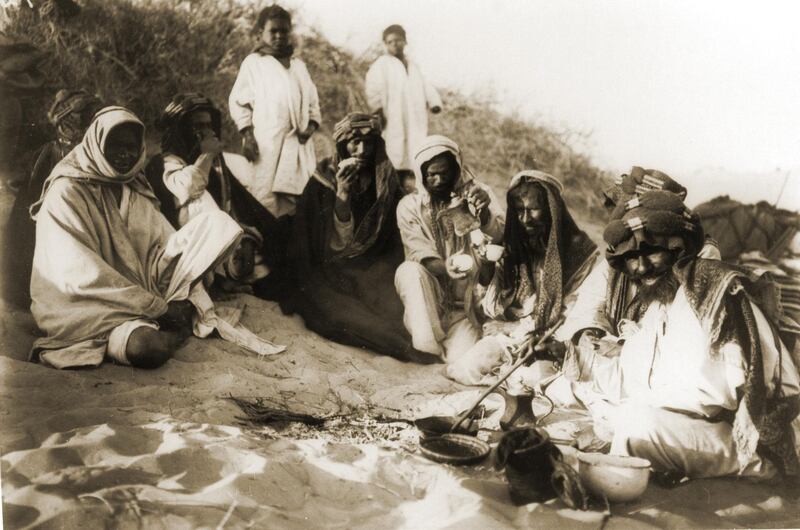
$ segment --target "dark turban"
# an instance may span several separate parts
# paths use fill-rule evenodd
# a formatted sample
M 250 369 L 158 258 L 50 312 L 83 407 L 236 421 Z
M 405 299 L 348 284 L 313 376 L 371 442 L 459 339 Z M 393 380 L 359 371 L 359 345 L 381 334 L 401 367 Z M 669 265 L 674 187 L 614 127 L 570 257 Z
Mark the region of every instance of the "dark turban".
M 69 143 L 76 143 L 80 141 L 93 116 L 103 105 L 99 97 L 84 90 L 71 90 L 61 89 L 56 95 L 47 115 L 49 120 L 56 128 L 60 140 Z
M 680 196 L 668 191 L 650 191 L 617 206 L 604 232 L 604 239 L 607 244 L 606 256 L 610 265 L 620 270 L 623 265 L 622 256 L 627 252 L 638 250 L 642 242 L 680 252 L 679 260 L 696 256 L 702 248 L 704 241 L 704 235 L 699 218 L 684 205 Z
M 388 35 L 392 34 L 396 34 L 400 36 L 404 39 L 406 39 L 406 33 L 403 27 L 397 24 L 394 24 L 387 27 L 383 32 L 382 38 L 385 41 Z
M 207 111 L 211 116 L 214 133 L 219 138 L 221 134 L 221 116 L 220 112 L 210 99 L 199 93 L 183 93 L 175 96 L 164 110 L 158 122 L 159 128 L 163 130 L 162 145 L 162 151 L 174 154 L 189 162 L 193 161 L 199 153 L 195 153 L 199 148 L 196 138 L 191 137 L 187 120 L 188 116 L 194 111 Z
M 661 171 L 653 169 L 644 169 L 635 165 L 629 173 L 616 177 L 613 185 L 603 190 L 606 206 L 615 206 L 624 201 L 651 191 L 668 191 L 678 195 L 681 199 L 685 199 L 687 192 L 686 188 Z
M 355 137 L 359 136 L 380 135 L 381 131 L 381 127 L 379 119 L 373 115 L 361 113 L 351 113 L 335 124 L 333 132 L 333 138 L 336 143 L 346 142 Z

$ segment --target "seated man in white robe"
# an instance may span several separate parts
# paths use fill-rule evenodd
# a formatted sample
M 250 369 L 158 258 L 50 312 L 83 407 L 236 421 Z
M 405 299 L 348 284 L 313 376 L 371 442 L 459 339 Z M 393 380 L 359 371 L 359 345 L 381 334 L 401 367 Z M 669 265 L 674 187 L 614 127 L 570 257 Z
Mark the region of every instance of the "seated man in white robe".
M 496 199 L 492 198 L 488 187 L 478 182 L 462 163 L 458 145 L 447 137 L 435 135 L 424 139 L 415 156 L 415 173 L 421 185 L 418 193 L 406 195 L 398 203 L 397 220 L 405 252 L 405 260 L 396 271 L 395 286 L 404 306 L 404 323 L 412 338 L 413 345 L 417 350 L 439 356 L 443 360 L 452 353 L 464 353 L 478 341 L 480 330 L 475 315 L 479 298 L 475 293 L 478 269 L 471 245 L 470 231 L 480 229 L 493 243 L 501 240 L 504 228 L 504 217 Z
M 468 352 L 448 360 L 447 375 L 458 382 L 473 385 L 494 383 L 498 374 L 516 361 L 515 352 L 524 352 L 523 345 L 533 334 L 540 334 L 559 324 L 565 311 L 574 301 L 576 291 L 597 261 L 599 255 L 595 244 L 576 224 L 562 198 L 563 185 L 553 176 L 537 170 L 525 170 L 512 177 L 507 194 L 507 212 L 504 237 L 505 248 L 502 257 L 495 264 L 486 259 L 481 267 L 488 268 L 490 281 L 481 305 L 484 318 L 482 339 Z M 482 270 L 481 277 L 488 277 Z
M 58 368 L 100 365 L 105 358 L 121 363 L 150 369 L 162 365 L 191 333 L 204 337 L 217 328 L 224 337 L 237 332 L 220 321 L 200 280 L 235 247 L 243 232 L 236 222 L 221 211 L 199 215 L 176 232 L 158 210 L 155 197 L 142 172 L 145 163 L 144 126 L 134 114 L 121 107 L 108 107 L 98 112 L 81 142 L 52 171 L 45 184 L 43 198 L 31 208 L 36 220 L 36 243 L 31 284 L 32 314 L 45 336 L 35 342 L 31 358 Z M 253 334 L 233 337 L 240 343 L 260 343 Z
M 566 323 L 559 331 L 559 337 L 572 338 L 576 344 L 582 343 L 588 347 L 597 347 L 599 338 L 606 334 L 615 335 L 625 307 L 636 295 L 637 285 L 621 272 L 611 268 L 604 259 L 596 266 L 580 287 Z M 630 171 L 615 178 L 613 184 L 603 190 L 604 206 L 611 217 L 617 208 L 625 208 L 626 203 L 637 200 L 642 194 L 652 191 L 670 191 L 685 201 L 687 189 L 668 175 L 658 170 L 633 166 Z M 707 237 L 698 256 L 709 259 L 720 259 L 720 254 L 715 242 Z
M 637 293 L 625 308 L 620 327 L 623 335 L 607 342 L 617 346 L 596 352 L 583 348 L 569 348 L 564 363 L 564 375 L 548 386 L 546 392 L 559 405 L 587 407 L 595 421 L 595 432 L 608 434 L 612 453 L 638 456 L 650 460 L 655 470 L 693 477 L 731 476 L 770 477 L 779 472 L 788 476 L 798 476 L 798 460 L 792 428 L 798 412 L 800 387 L 797 370 L 772 324 L 775 296 L 767 283 L 740 268 L 718 261 L 697 257 L 705 241 L 698 218 L 689 212 L 677 195 L 663 191 L 651 191 L 616 211 L 604 234 L 609 265 L 637 285 Z
M 174 96 L 160 118 L 159 124 L 163 131 L 161 145 L 163 154 L 152 159 L 147 168 L 148 178 L 161 203 L 161 211 L 174 226 L 181 227 L 203 212 L 222 210 L 236 220 L 244 231 L 244 236 L 231 258 L 216 271 L 223 289 L 231 291 L 242 290 L 243 286 L 252 285 L 267 276 L 270 268 L 276 265 L 280 248 L 275 246 L 273 241 L 280 231 L 277 221 L 243 186 L 227 162 L 231 155 L 222 152 L 221 133 L 221 114 L 210 99 L 199 93 L 182 93 Z

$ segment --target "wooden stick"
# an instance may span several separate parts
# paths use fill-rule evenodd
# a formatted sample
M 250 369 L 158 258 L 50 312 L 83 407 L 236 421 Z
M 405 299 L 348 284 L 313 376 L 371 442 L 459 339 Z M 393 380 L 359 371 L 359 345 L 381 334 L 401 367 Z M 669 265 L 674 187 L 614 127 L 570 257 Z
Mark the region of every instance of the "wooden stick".
M 545 343 L 561 325 L 565 321 L 563 316 L 559 321 L 542 335 L 530 352 L 519 359 L 512 367 L 481 395 L 470 409 L 461 414 L 450 430 L 451 433 L 456 431 L 466 418 L 470 417 L 477 408 L 486 397 L 493 392 L 517 369 L 530 359 L 537 352 L 537 348 Z

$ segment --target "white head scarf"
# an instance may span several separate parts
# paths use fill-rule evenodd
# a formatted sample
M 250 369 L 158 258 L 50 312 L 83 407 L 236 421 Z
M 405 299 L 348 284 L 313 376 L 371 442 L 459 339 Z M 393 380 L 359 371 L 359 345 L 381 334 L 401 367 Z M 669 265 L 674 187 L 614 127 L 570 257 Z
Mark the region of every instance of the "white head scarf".
M 424 185 L 424 176 L 422 173 L 422 166 L 429 162 L 435 157 L 443 153 L 450 153 L 454 156 L 459 169 L 460 175 L 454 186 L 455 191 L 461 189 L 467 184 L 474 180 L 474 176 L 471 172 L 463 163 L 460 149 L 457 143 L 449 138 L 442 135 L 432 135 L 425 138 L 417 147 L 413 162 L 414 170 L 418 185 L 418 192 L 423 201 L 428 201 L 430 196 Z
M 102 109 L 95 115 L 82 140 L 65 159 L 69 159 L 74 154 L 78 166 L 74 169 L 79 169 L 83 177 L 113 183 L 126 183 L 133 179 L 143 168 L 146 162 L 146 154 L 144 133 L 145 129 L 143 124 L 134 113 L 124 107 L 110 106 Z M 133 123 L 139 125 L 141 133 L 139 158 L 133 168 L 124 174 L 119 173 L 107 160 L 104 152 L 110 132 L 115 128 L 126 123 Z
M 144 125 L 134 113 L 124 107 L 110 106 L 102 109 L 96 113 L 81 142 L 68 153 L 53 169 L 44 184 L 41 198 L 31 206 L 29 211 L 34 220 L 53 181 L 60 178 L 74 178 L 113 184 L 130 184 L 134 190 L 151 198 L 156 198 L 141 171 L 146 164 L 145 133 Z M 104 152 L 109 134 L 116 127 L 126 123 L 134 123 L 140 126 L 141 134 L 141 145 L 138 160 L 131 170 L 123 174 L 114 169 L 105 157 Z
M 561 181 L 554 176 L 544 172 L 536 170 L 522 170 L 512 177 L 512 178 L 508 188 L 510 190 L 514 188 L 523 182 L 532 180 L 547 183 L 555 187 L 559 194 L 563 194 L 564 189 Z

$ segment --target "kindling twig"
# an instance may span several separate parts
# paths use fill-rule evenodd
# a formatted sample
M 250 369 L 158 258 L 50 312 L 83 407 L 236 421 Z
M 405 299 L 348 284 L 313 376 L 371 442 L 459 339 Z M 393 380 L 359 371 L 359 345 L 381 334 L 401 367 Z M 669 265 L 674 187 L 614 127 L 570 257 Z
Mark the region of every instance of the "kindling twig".
M 537 349 L 545 343 L 561 325 L 565 319 L 562 316 L 557 323 L 543 333 L 537 342 L 528 353 L 524 355 L 503 375 L 478 398 L 471 408 L 461 414 L 450 430 L 450 432 L 455 432 L 465 419 L 469 418 L 486 397 L 493 392 L 517 369 L 528 361 L 537 353 Z

